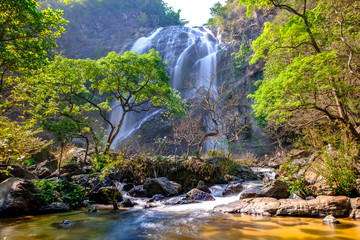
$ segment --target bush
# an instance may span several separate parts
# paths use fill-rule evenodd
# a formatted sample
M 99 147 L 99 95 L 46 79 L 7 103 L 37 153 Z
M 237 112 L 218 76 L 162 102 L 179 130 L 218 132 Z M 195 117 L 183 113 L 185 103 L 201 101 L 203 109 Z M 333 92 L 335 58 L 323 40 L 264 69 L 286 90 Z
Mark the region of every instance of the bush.
M 62 180 L 34 180 L 33 182 L 40 191 L 40 193 L 36 194 L 38 199 L 40 199 L 45 206 L 54 202 L 63 202 L 71 207 L 75 208 L 81 206 L 84 200 L 86 195 L 86 191 L 83 187 L 71 182 L 69 182 Z

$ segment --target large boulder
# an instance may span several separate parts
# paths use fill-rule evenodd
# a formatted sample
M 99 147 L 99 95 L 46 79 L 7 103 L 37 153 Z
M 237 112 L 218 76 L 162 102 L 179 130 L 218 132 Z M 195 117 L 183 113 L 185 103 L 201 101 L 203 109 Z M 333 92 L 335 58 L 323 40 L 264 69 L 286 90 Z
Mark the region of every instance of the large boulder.
M 196 188 L 202 191 L 210 194 L 211 192 L 208 186 L 207 186 L 201 179 L 198 183 Z
M 17 178 L 9 178 L 0 184 L 0 217 L 9 217 L 14 216 L 21 215 L 34 212 L 41 206 L 41 201 L 37 198 L 35 194 L 39 193 L 39 191 L 36 187 L 31 181 L 23 179 Z
M 137 185 L 128 192 L 129 194 L 130 195 L 134 197 L 148 197 L 148 193 L 147 192 L 143 187 L 143 185 Z
M 242 200 L 246 205 L 242 208 L 240 212 L 243 213 L 251 215 L 260 215 L 264 216 L 275 215 L 280 205 L 280 203 L 277 199 L 273 198 L 265 197 L 263 198 L 250 198 Z
M 256 175 L 252 169 L 246 166 L 240 166 L 232 172 L 232 176 L 233 175 L 241 179 L 244 179 L 246 181 L 258 180 L 258 176 Z
M 33 165 L 27 168 L 32 172 L 32 173 L 36 175 L 41 179 L 49 177 L 52 173 L 56 171 L 58 162 L 57 160 L 54 160 L 50 161 L 44 161 L 35 165 Z
M 186 199 L 198 201 L 213 201 L 216 199 L 213 196 L 208 193 L 202 191 L 198 189 L 195 188 L 190 191 L 186 193 Z
M 241 182 L 237 181 L 233 181 L 235 182 L 231 182 L 227 185 L 222 194 L 224 196 L 232 196 L 237 195 L 242 192 L 244 188 Z
M 319 196 L 315 199 L 311 200 L 308 201 L 309 210 L 311 215 L 312 216 L 324 217 L 328 215 L 332 215 L 335 217 L 344 217 L 348 216 L 350 208 L 350 200 L 348 197 L 342 196 Z
M 147 191 L 148 195 L 148 197 L 151 197 L 157 194 L 161 194 L 167 197 L 179 195 L 178 191 L 177 190 L 173 184 L 166 178 L 164 177 L 160 177 L 162 178 L 157 178 L 147 179 L 143 186 L 143 189 Z
M 260 189 L 259 189 L 256 187 L 252 187 L 248 188 L 241 192 L 240 197 L 240 199 L 253 198 L 260 197 L 264 196 L 261 193 Z
M 351 206 L 351 210 L 350 217 L 357 219 L 360 219 L 360 199 L 359 197 L 357 198 L 353 198 L 350 200 Z
M 123 198 L 121 192 L 120 193 L 116 187 L 102 187 L 96 192 L 91 193 L 89 196 L 89 200 L 97 203 L 106 204 L 113 204 L 114 200 L 115 202 L 119 202 L 123 201 Z
M 290 194 L 290 191 L 286 183 L 277 179 L 267 184 L 262 188 L 261 193 L 264 197 L 272 197 L 277 199 L 288 198 Z
M 306 200 L 296 199 L 279 199 L 280 205 L 275 215 L 292 216 L 310 216 L 310 213 L 308 204 Z
M 14 178 L 29 179 L 27 180 L 37 179 L 38 177 L 25 168 L 23 168 L 17 165 L 11 165 L 1 164 L 0 167 L 0 183 L 4 181 L 9 178 L 16 177 Z

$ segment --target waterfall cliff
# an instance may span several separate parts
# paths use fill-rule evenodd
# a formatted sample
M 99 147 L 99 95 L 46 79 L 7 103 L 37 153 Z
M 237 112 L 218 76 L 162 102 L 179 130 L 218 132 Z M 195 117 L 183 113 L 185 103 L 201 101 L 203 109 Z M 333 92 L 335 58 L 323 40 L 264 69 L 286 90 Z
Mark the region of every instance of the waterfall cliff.
M 158 51 L 163 60 L 168 62 L 167 70 L 171 80 L 171 86 L 180 92 L 183 97 L 188 99 L 193 97 L 194 93 L 189 86 L 191 82 L 199 86 L 208 87 L 209 79 L 216 75 L 217 55 L 219 48 L 218 40 L 206 29 L 202 27 L 196 28 L 192 28 L 177 26 L 171 26 L 173 27 L 159 28 L 146 37 L 139 38 L 132 46 L 130 50 L 136 51 L 140 54 L 146 53 L 151 49 Z M 159 111 L 154 110 L 143 114 L 131 113 L 127 114 L 123 125 L 116 139 L 113 144 L 115 148 L 121 141 L 130 136 L 145 122 L 150 118 L 158 113 Z M 111 113 L 111 120 L 114 124 L 118 122 L 122 113 L 119 107 Z

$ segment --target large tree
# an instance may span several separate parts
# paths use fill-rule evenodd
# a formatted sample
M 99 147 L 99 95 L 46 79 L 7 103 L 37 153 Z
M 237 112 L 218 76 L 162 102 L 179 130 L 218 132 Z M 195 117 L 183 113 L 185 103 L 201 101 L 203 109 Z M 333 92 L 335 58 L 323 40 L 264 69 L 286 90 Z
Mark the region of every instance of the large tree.
M 265 28 L 261 36 L 253 42 L 252 47 L 255 53 L 250 63 L 254 63 L 263 57 L 266 61 L 264 72 L 264 78 L 258 90 L 251 96 L 255 99 L 254 109 L 257 116 L 293 127 L 300 128 L 313 123 L 329 122 L 341 122 L 349 128 L 356 141 L 360 143 L 360 100 L 359 96 L 360 82 L 360 2 L 353 0 L 326 0 L 310 1 L 304 0 L 300 1 L 286 0 L 240 0 L 240 4 L 247 5 L 249 15 L 257 8 L 275 8 L 279 9 L 277 18 L 272 22 L 266 23 Z

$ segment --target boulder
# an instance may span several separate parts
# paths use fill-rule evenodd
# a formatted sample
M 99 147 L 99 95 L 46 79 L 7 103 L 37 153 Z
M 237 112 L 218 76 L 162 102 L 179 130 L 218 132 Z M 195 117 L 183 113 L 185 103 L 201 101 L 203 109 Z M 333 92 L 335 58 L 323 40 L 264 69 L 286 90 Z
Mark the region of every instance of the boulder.
M 323 223 L 328 224 L 337 224 L 341 223 L 334 217 L 335 216 L 329 215 L 327 216 L 323 219 Z
M 241 192 L 240 197 L 240 199 L 253 198 L 258 197 L 262 197 L 261 191 L 256 187 L 252 187 L 248 188 Z
M 276 199 L 274 198 L 265 197 L 261 198 L 250 198 L 242 200 L 246 205 L 239 211 L 242 213 L 253 215 L 259 215 L 266 216 L 275 215 L 280 205 L 280 202 Z
M 69 206 L 66 204 L 62 202 L 54 202 L 46 206 L 41 208 L 40 211 L 43 213 L 50 213 L 65 212 L 69 211 Z
M 147 179 L 143 186 L 143 189 L 147 191 L 148 195 L 148 197 L 151 197 L 157 194 L 161 194 L 167 197 L 179 195 L 179 194 L 174 185 L 172 185 L 168 179 L 164 177 L 160 177 L 162 178 L 157 178 Z
M 50 161 L 44 161 L 35 165 L 33 165 L 28 168 L 32 173 L 36 175 L 41 179 L 49 177 L 51 174 L 57 170 L 57 166 L 58 162 L 57 160 L 54 160 Z
M 30 213 L 36 211 L 41 205 L 41 201 L 37 198 L 35 194 L 39 193 L 39 191 L 36 187 L 31 181 L 23 179 L 17 178 L 9 178 L 0 184 L 0 217 L 8 217 Z
M 88 187 L 89 183 L 88 185 L 90 179 L 88 174 L 81 174 L 79 175 L 75 175 L 71 177 L 71 181 L 75 183 L 84 187 Z
M 123 199 L 122 195 L 118 190 L 116 187 L 102 187 L 96 192 L 91 193 L 89 196 L 89 200 L 97 203 L 106 204 L 113 204 L 114 200 L 117 202 L 123 201 Z
M 18 178 L 31 180 L 33 179 L 37 179 L 38 177 L 25 168 L 23 168 L 17 165 L 11 165 L 1 164 L 0 166 L 0 170 L 5 171 L 3 172 L 0 171 L 0 183 L 8 179 L 13 177 Z
M 359 198 L 354 198 L 350 199 L 351 206 L 351 210 L 350 217 L 357 219 L 360 219 L 360 198 L 358 197 Z
M 208 186 L 207 186 L 201 179 L 198 183 L 196 188 L 202 191 L 210 194 L 211 192 Z
M 328 215 L 332 215 L 336 217 L 347 217 L 350 209 L 350 200 L 348 197 L 342 196 L 319 196 L 315 199 L 311 200 L 308 201 L 308 204 L 311 217 L 312 216 L 324 217 Z
M 310 216 L 310 213 L 308 204 L 307 202 L 309 201 L 298 199 L 279 199 L 280 205 L 276 213 L 276 215 L 287 216 L 300 216 L 304 217 L 306 216 Z
M 148 195 L 147 191 L 144 188 L 143 190 L 143 185 L 138 185 L 133 188 L 128 192 L 131 196 L 136 197 L 147 197 Z
M 262 188 L 261 193 L 264 197 L 272 197 L 278 199 L 284 198 L 288 198 L 290 194 L 290 191 L 286 183 L 277 179 L 267 184 Z
M 122 190 L 124 191 L 128 191 L 127 192 L 131 190 L 133 187 L 134 189 L 134 184 L 132 183 L 125 183 L 123 186 Z
M 240 200 L 227 204 L 219 205 L 214 208 L 214 211 L 218 212 L 229 213 L 241 213 L 241 209 L 245 207 L 248 204 L 241 200 Z
M 251 168 L 244 166 L 240 166 L 232 172 L 232 175 L 241 179 L 244 179 L 246 181 L 258 180 L 258 178 L 256 174 L 251 170 Z
M 79 165 L 75 163 L 70 163 L 63 165 L 60 169 L 61 176 L 62 175 L 70 175 L 70 177 L 76 175 L 86 174 L 87 173 L 86 170 Z M 58 175 L 58 170 L 54 171 L 49 177 L 57 177 Z
M 182 185 L 173 181 L 170 181 L 170 182 L 175 188 L 178 192 L 178 194 L 182 194 L 184 191 Z
M 227 185 L 222 194 L 224 196 L 232 196 L 237 195 L 241 192 L 242 192 L 244 188 L 241 182 L 235 181 L 236 182 L 231 182 Z
M 119 205 L 122 207 L 130 208 L 134 206 L 134 205 L 130 199 L 127 199 Z
M 199 201 L 213 201 L 216 199 L 213 196 L 208 193 L 202 191 L 198 189 L 195 188 L 190 191 L 186 193 L 186 199 L 194 200 Z

